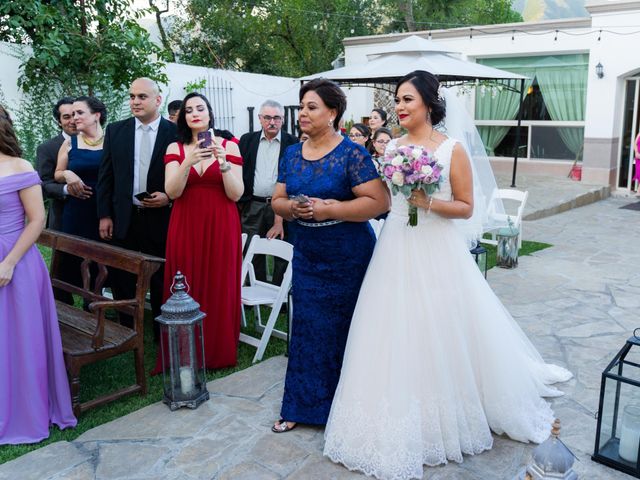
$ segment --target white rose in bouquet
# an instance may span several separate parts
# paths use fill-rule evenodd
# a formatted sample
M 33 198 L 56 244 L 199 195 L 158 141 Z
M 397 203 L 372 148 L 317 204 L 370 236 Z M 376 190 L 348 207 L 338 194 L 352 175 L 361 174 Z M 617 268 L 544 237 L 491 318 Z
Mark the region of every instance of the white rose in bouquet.
M 419 159 L 422 155 L 423 153 L 423 149 L 421 148 L 414 148 L 412 152 L 412 155 L 415 160 Z
M 428 165 L 425 165 L 421 167 L 421 173 L 427 176 L 431 175 L 433 173 L 433 169 L 432 167 Z
M 401 155 L 397 155 L 391 160 L 391 164 L 394 166 L 397 166 L 402 165 L 403 161 L 403 157 Z
M 401 171 L 397 171 L 393 173 L 391 180 L 394 185 L 401 186 L 404 184 L 404 175 Z

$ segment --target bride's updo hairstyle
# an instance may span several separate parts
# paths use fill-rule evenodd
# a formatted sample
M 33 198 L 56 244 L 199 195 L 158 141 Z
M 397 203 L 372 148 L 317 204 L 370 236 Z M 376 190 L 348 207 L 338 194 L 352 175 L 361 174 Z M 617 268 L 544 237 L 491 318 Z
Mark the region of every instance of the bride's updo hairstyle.
M 440 124 L 444 120 L 446 113 L 446 109 L 445 100 L 439 96 L 439 91 L 440 83 L 436 76 L 426 71 L 420 70 L 416 70 L 406 75 L 398 81 L 395 92 L 397 97 L 399 87 L 406 82 L 410 82 L 416 89 L 420 95 L 424 104 L 430 109 L 430 120 L 433 126 Z

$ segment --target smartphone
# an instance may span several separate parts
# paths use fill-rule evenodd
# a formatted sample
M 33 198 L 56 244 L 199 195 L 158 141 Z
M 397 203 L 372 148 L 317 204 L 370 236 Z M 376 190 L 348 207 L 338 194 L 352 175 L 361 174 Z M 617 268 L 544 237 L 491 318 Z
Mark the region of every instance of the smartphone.
M 303 194 L 298 194 L 300 195 L 297 195 L 292 199 L 299 203 L 303 204 L 305 203 L 309 203 L 310 201 L 309 197 Z
M 141 192 L 134 195 L 137 200 L 142 201 L 144 200 L 152 197 L 152 196 L 149 192 L 145 191 L 143 192 Z
M 208 131 L 198 132 L 198 133 L 197 137 L 198 141 L 205 140 L 200 143 L 200 147 L 203 148 L 208 148 L 212 146 L 212 135 L 210 130 L 206 130 Z

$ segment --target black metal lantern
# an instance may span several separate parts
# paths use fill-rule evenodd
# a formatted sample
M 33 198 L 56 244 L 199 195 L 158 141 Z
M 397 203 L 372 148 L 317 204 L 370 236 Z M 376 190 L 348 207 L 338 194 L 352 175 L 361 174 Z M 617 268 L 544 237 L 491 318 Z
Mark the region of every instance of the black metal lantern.
M 601 80 L 604 76 L 604 70 L 603 66 L 599 61 L 598 63 L 595 67 L 597 77 Z
M 209 399 L 209 394 L 206 387 L 206 381 L 204 365 L 204 345 L 202 333 L 202 320 L 206 315 L 199 310 L 199 304 L 187 294 L 188 285 L 184 276 L 179 270 L 175 275 L 171 290 L 172 295 L 161 308 L 162 314 L 155 319 L 160 325 L 160 337 L 164 392 L 163 400 L 173 411 L 184 406 L 195 409 L 203 402 Z
M 469 251 L 474 257 L 475 262 L 480 270 L 483 274 L 486 280 L 487 276 L 488 267 L 487 256 L 487 250 L 478 242 L 475 247 Z
M 626 343 L 602 373 L 600 396 L 594 454 L 592 456 L 593 460 L 640 479 L 640 347 L 640 329 L 636 329 L 633 336 L 628 339 Z

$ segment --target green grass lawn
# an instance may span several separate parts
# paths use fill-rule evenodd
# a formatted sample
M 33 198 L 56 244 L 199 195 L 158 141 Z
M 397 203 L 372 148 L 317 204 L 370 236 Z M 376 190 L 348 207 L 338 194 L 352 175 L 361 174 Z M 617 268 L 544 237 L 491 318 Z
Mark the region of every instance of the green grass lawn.
M 49 438 L 37 444 L 0 446 L 0 464 L 51 443 L 63 440 L 72 441 L 87 430 L 115 419 L 162 399 L 162 376 L 151 376 L 147 374 L 148 393 L 144 396 L 132 395 L 82 414 L 76 428 L 61 431 L 56 427 L 51 427 Z M 134 383 L 135 377 L 133 354 L 129 352 L 120 356 L 85 367 L 81 373 L 81 402 L 102 394 Z M 255 348 L 240 342 L 238 354 L 238 363 L 236 367 L 207 372 L 207 380 L 217 379 L 251 366 Z M 153 333 L 151 313 L 147 310 L 145 322 L 145 365 L 148 372 L 156 364 L 156 345 L 153 339 Z M 263 358 L 265 359 L 286 353 L 286 342 L 275 337 L 270 340 Z M 551 246 L 549 244 L 523 241 L 520 257 Z M 259 336 L 253 328 L 253 310 L 246 309 L 249 327 L 242 331 L 255 336 Z M 489 267 L 495 266 L 495 247 L 487 245 Z M 280 315 L 276 328 L 287 331 L 286 316 Z M 40 249 L 48 264 L 51 254 L 45 249 Z M 268 318 L 269 309 L 265 308 L 262 312 L 263 320 Z
M 525 241 L 523 239 L 521 248 L 519 250 L 519 257 L 529 255 L 535 252 L 551 247 L 553 245 L 541 242 Z M 488 268 L 493 268 L 496 264 L 496 246 L 492 245 L 482 244 L 487 250 L 487 258 Z
M 56 426 L 50 427 L 50 438 L 39 443 L 26 445 L 8 445 L 0 446 L 0 464 L 51 443 L 63 440 L 70 441 L 92 428 L 123 416 L 150 404 L 161 401 L 163 392 L 162 375 L 150 376 L 148 372 L 155 366 L 157 349 L 153 337 L 151 312 L 147 311 L 145 322 L 145 367 L 147 371 L 147 379 L 148 393 L 144 396 L 134 394 L 81 414 L 76 428 L 60 431 Z M 135 383 L 135 375 L 133 353 L 129 352 L 119 356 L 84 367 L 81 372 L 81 402 L 100 395 Z M 238 362 L 236 367 L 206 372 L 208 381 L 223 377 L 251 366 L 256 349 L 240 342 L 238 353 Z M 286 350 L 286 341 L 272 337 L 265 352 L 264 359 L 283 354 Z M 259 336 L 252 326 L 253 313 L 247 308 L 248 327 L 242 331 L 255 336 Z M 280 315 L 276 328 L 286 331 L 286 316 Z M 268 308 L 262 312 L 264 322 L 268 315 Z

